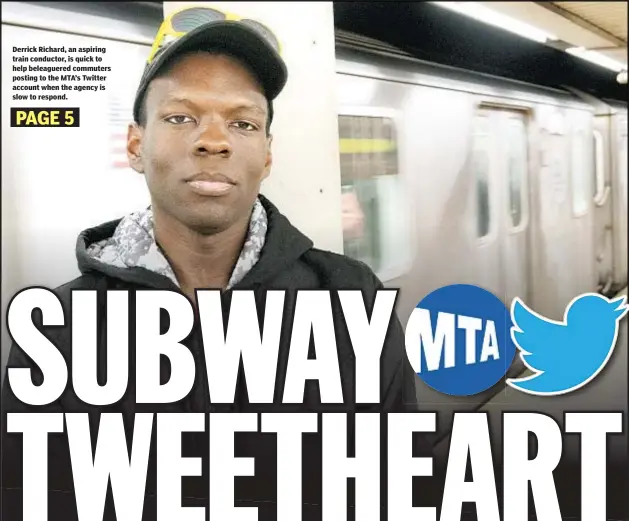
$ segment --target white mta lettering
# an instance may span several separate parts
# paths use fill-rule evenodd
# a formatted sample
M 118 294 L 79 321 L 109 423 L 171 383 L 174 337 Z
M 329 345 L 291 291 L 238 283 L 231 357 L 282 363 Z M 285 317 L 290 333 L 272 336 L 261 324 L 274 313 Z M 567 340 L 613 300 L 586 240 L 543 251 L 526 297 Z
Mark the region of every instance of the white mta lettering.
M 487 361 L 488 357 L 491 356 L 495 360 L 500 359 L 499 352 L 495 326 L 494 321 L 488 320 L 486 325 L 480 361 L 483 362 Z
M 471 365 L 488 361 L 489 359 L 496 360 L 500 358 L 495 323 L 491 320 L 484 321 L 478 318 L 442 312 L 437 313 L 437 327 L 433 329 L 430 311 L 422 308 L 414 308 L 406 328 L 406 349 L 409 360 L 414 370 L 418 373 L 438 370 L 443 364 L 443 368 L 450 368 L 455 366 L 456 351 L 455 346 L 456 328 L 465 330 L 465 363 Z M 484 331 L 480 358 L 477 357 L 477 346 L 476 335 L 478 331 Z M 423 360 L 421 354 L 423 350 L 424 355 Z

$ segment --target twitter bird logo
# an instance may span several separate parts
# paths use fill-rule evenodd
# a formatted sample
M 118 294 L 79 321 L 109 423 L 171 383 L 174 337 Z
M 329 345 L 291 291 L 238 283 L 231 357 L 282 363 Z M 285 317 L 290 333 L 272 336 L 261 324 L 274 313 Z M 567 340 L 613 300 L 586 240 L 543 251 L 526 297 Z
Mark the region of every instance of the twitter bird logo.
M 604 368 L 611 356 L 617 340 L 619 320 L 627 313 L 628 308 L 625 304 L 626 296 L 610 300 L 599 294 L 587 293 L 573 299 L 565 310 L 563 323 L 548 319 L 531 310 L 517 296 L 513 301 L 511 309 L 512 324 L 511 337 L 519 351 L 523 363 L 536 374 L 518 379 L 509 379 L 505 382 L 513 388 L 529 394 L 550 396 L 564 394 L 575 390 L 587 384 Z

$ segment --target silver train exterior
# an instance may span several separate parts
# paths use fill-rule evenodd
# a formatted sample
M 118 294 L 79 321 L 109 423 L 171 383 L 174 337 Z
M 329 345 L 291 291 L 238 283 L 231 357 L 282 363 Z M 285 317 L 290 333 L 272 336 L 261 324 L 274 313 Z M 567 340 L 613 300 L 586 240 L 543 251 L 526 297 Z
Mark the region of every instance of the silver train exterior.
M 339 129 L 345 220 L 345 252 L 369 264 L 389 288 L 399 288 L 398 313 L 404 325 L 421 298 L 447 284 L 473 284 L 491 291 L 509 306 L 516 295 L 547 318 L 562 320 L 567 303 L 582 293 L 597 292 L 612 296 L 627 285 L 627 105 L 597 100 L 577 91 L 546 88 L 423 62 L 380 42 L 337 31 L 337 75 L 339 98 Z M 543 410 L 562 423 L 564 410 L 626 410 L 627 343 L 625 322 L 607 374 L 575 396 L 548 399 L 517 395 L 501 383 L 479 395 L 455 398 L 440 394 L 419 382 L 423 408 L 441 412 L 436 438 L 446 450 L 453 411 Z M 524 369 L 517 355 L 508 375 L 521 374 Z M 627 453 L 621 440 L 613 449 Z M 492 424 L 499 440 L 500 424 Z M 499 421 L 501 414 L 494 414 L 491 421 Z
M 363 223 L 359 240 L 346 232 L 345 252 L 367 262 L 390 287 L 401 288 L 400 313 L 406 317 L 422 296 L 445 284 L 466 283 L 482 286 L 509 303 L 517 295 L 547 317 L 562 319 L 566 304 L 578 294 L 592 290 L 612 294 L 627 285 L 627 106 L 587 99 L 587 95 L 539 87 L 414 60 L 385 45 L 339 32 L 337 36 L 338 88 L 340 97 L 339 124 L 343 194 L 360 202 Z

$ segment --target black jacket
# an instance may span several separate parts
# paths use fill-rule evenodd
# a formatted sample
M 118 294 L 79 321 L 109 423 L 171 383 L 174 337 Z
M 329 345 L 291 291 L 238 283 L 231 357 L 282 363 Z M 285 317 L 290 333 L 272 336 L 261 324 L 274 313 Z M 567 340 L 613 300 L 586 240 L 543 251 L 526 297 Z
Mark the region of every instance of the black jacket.
M 350 258 L 314 248 L 312 242 L 300 232 L 265 198 L 260 197 L 268 216 L 268 228 L 265 245 L 257 264 L 233 290 L 255 290 L 260 323 L 263 323 L 265 291 L 271 289 L 285 290 L 285 309 L 280 346 L 274 405 L 265 406 L 249 404 L 241 365 L 235 404 L 210 404 L 199 328 L 197 322 L 185 343 L 193 353 L 196 367 L 195 383 L 187 398 L 175 404 L 153 405 L 136 405 L 134 397 L 134 326 L 130 319 L 129 348 L 129 384 L 123 400 L 111 406 L 96 407 L 83 404 L 73 392 L 71 380 L 71 327 L 47 328 L 41 326 L 39 314 L 34 313 L 35 323 L 63 354 L 68 368 L 68 384 L 60 399 L 46 407 L 32 407 L 21 404 L 12 393 L 6 377 L 3 392 L 3 420 L 8 412 L 90 412 L 93 449 L 100 412 L 122 412 L 127 430 L 137 412 L 254 412 L 277 411 L 348 412 L 349 447 L 352 452 L 353 428 L 352 413 L 363 411 L 399 412 L 415 410 L 415 376 L 405 355 L 403 330 L 395 314 L 390 324 L 381 360 L 381 404 L 357 405 L 354 400 L 354 355 L 336 290 L 345 289 L 362 290 L 369 315 L 377 292 L 383 285 L 366 265 Z M 298 290 L 322 289 L 331 291 L 339 363 L 345 404 L 336 406 L 321 405 L 317 382 L 309 381 L 306 385 L 303 405 L 281 405 L 292 326 L 293 307 Z M 117 268 L 100 263 L 87 255 L 86 249 L 91 243 L 110 237 L 120 221 L 113 221 L 83 232 L 77 241 L 77 257 L 82 276 L 54 290 L 64 306 L 67 325 L 70 317 L 72 290 L 99 290 L 99 372 L 103 373 L 107 362 L 102 346 L 106 345 L 105 298 L 100 296 L 100 291 L 108 290 L 165 289 L 179 291 L 169 279 L 142 268 Z M 258 506 L 258 520 L 276 519 L 276 439 L 274 434 L 236 434 L 235 457 L 255 457 L 255 477 L 240 477 L 235 480 L 236 506 Z M 77 518 L 65 425 L 63 434 L 49 435 L 49 519 L 70 521 Z M 6 423 L 3 430 L 3 520 L 22 520 L 22 434 L 6 434 Z M 303 435 L 302 487 L 303 519 L 320 519 L 321 489 L 321 416 L 317 434 Z M 208 427 L 206 414 L 206 431 L 201 434 L 183 433 L 183 456 L 204 456 L 203 477 L 182 478 L 182 506 L 208 506 Z M 143 520 L 154 520 L 156 505 L 155 456 L 151 453 L 147 478 Z M 33 380 L 42 379 L 38 368 L 17 345 L 12 345 L 7 367 L 33 367 Z M 115 519 L 110 489 L 107 496 L 104 519 Z M 223 293 L 224 324 L 226 328 L 231 291 Z M 168 380 L 169 364 L 162 363 L 162 384 Z M 383 503 L 385 487 L 386 459 L 383 455 L 382 473 Z M 421 448 L 414 448 L 414 456 L 431 451 L 421 443 Z M 130 318 L 134 316 L 133 290 L 129 297 Z M 382 452 L 386 455 L 386 436 L 383 432 Z M 151 442 L 155 444 L 156 421 Z M 107 381 L 102 373 L 100 383 Z M 354 504 L 351 494 L 348 504 Z

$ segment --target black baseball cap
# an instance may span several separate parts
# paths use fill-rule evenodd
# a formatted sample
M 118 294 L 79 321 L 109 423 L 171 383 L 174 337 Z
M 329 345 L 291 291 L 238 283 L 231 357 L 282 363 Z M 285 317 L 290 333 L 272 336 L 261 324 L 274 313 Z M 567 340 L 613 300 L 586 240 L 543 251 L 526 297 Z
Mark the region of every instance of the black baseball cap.
M 275 99 L 285 86 L 288 74 L 286 66 L 280 55 L 280 44 L 271 31 L 259 22 L 249 19 L 227 20 L 225 14 L 217 10 L 201 7 L 193 7 L 173 14 L 166 19 L 157 36 L 164 38 L 164 26 L 168 21 L 173 31 L 184 34 L 167 43 L 160 46 L 155 54 L 148 60 L 135 97 L 133 112 L 134 120 L 139 122 L 139 112 L 143 98 L 150 83 L 166 63 L 186 52 L 198 50 L 223 51 L 240 59 L 248 65 L 260 81 L 269 102 Z

